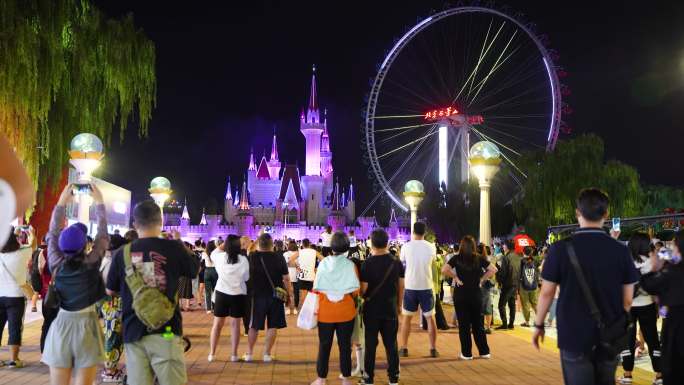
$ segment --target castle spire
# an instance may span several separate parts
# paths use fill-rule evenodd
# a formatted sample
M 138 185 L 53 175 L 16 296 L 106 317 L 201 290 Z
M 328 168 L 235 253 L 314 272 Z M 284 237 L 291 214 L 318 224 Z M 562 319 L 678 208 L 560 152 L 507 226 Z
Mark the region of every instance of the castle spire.
M 228 180 L 226 192 L 225 199 L 227 200 L 231 200 L 233 199 L 232 195 L 231 186 L 230 177 L 229 175 Z
M 248 200 L 247 190 L 247 186 L 245 181 L 243 181 L 242 192 L 241 192 L 239 208 L 241 210 L 249 210 L 250 208 Z
M 187 207 L 187 198 L 185 198 L 183 211 L 181 217 L 183 219 L 189 220 L 190 218 L 189 213 Z
M 201 218 L 200 225 L 207 225 L 207 221 L 205 213 L 205 209 L 203 208 L 202 216 Z
M 248 170 L 251 171 L 256 171 L 256 165 L 254 159 L 253 148 L 254 147 L 250 148 L 250 158 Z
M 278 161 L 278 155 L 276 139 L 275 127 L 274 125 L 273 133 L 272 150 L 271 148 L 270 160 L 273 161 Z
M 333 194 L 333 198 L 331 207 L 332 211 L 338 211 L 340 210 L 339 187 L 339 182 L 336 182 Z
M 391 210 L 390 218 L 389 222 L 390 224 L 398 222 L 397 221 L 397 220 L 394 208 L 393 206 Z
M 315 110 L 319 109 L 318 108 L 316 97 L 316 77 L 315 79 L 316 67 L 314 63 L 313 68 L 312 76 L 311 89 L 309 107 L 308 107 L 310 111 Z
M 354 197 L 353 182 L 351 178 L 350 177 L 349 195 L 349 201 L 353 202 L 354 201 Z

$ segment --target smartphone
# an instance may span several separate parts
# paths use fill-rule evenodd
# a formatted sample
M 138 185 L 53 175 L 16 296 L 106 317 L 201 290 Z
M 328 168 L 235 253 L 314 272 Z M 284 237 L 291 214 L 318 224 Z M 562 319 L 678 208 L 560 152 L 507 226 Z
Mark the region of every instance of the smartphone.
M 619 218 L 613 218 L 612 221 L 612 231 L 615 231 L 620 232 L 621 219 Z
M 75 195 L 83 195 L 90 194 L 92 190 L 90 184 L 75 184 L 73 185 L 72 194 Z

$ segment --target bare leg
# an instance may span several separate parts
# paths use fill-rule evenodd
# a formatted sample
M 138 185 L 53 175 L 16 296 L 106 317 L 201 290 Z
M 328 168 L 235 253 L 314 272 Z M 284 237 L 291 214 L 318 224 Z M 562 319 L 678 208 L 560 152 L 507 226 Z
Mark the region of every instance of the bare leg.
M 485 321 L 485 329 L 490 329 L 492 322 L 493 315 L 485 315 L 484 319 Z
M 9 345 L 11 357 L 12 362 L 13 361 L 17 361 L 19 358 L 20 345 Z
M 436 345 L 436 340 L 437 336 L 436 329 L 437 331 L 436 324 L 436 323 L 434 315 L 431 315 L 426 317 L 428 329 L 430 347 L 431 349 L 435 349 Z
M 231 327 L 231 339 L 232 355 L 237 357 L 238 353 L 238 348 L 241 335 L 240 327 L 241 325 L 241 318 L 234 318 L 230 317 Z
M 273 328 L 268 328 L 266 331 L 265 343 L 264 348 L 264 354 L 267 355 L 271 355 L 271 351 L 276 339 L 277 335 L 277 329 Z
M 77 369 L 75 378 L 74 385 L 92 385 L 95 380 L 97 372 L 97 366 L 92 366 L 92 367 Z
M 299 290 L 299 309 L 297 310 L 301 310 L 301 308 L 305 300 L 308 291 L 304 290 Z
M 214 317 L 213 324 L 210 336 L 210 355 L 214 356 L 216 352 L 218 341 L 223 327 L 225 322 L 225 317 Z
M 34 293 L 32 297 L 31 298 L 31 307 L 32 311 L 36 311 L 38 310 L 33 310 L 37 308 L 37 302 L 39 295 L 38 293 Z
M 197 300 L 197 306 L 198 308 L 202 308 L 203 304 L 205 304 L 204 298 L 205 288 L 205 284 L 203 283 L 199 283 L 198 287 Z
M 399 346 L 401 350 L 407 347 L 407 344 L 410 333 L 410 329 L 412 316 L 410 315 L 402 315 L 402 320 L 400 333 L 400 337 Z
M 72 369 L 70 368 L 62 368 L 50 367 L 50 385 L 69 385 L 71 377 Z
M 248 332 L 248 355 L 252 355 L 253 354 L 253 350 L 257 340 L 258 334 L 258 330 L 253 328 L 250 328 Z

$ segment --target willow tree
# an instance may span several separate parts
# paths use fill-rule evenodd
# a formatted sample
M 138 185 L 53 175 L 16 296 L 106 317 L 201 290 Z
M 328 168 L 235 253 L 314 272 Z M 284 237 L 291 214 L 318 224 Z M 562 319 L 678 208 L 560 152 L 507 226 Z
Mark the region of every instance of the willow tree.
M 139 135 L 146 135 L 151 113 L 156 101 L 155 46 L 140 29 L 135 28 L 131 14 L 120 20 L 108 19 L 87 0 L 0 0 L 0 134 L 5 135 L 14 146 L 37 186 L 45 186 L 46 180 L 59 180 L 68 158 L 67 151 L 70 140 L 77 133 L 90 131 L 109 143 L 113 129 L 118 123 L 122 139 L 129 121 L 136 120 Z

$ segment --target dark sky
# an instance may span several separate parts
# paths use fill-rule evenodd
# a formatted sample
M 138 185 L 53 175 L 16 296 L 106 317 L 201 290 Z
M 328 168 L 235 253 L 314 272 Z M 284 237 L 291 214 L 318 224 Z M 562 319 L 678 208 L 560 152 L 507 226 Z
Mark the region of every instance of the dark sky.
M 132 11 L 136 24 L 156 43 L 158 90 L 148 138 L 139 140 L 131 128 L 123 144 L 113 141 L 100 176 L 133 191 L 135 201 L 145 198 L 149 180 L 158 174 L 170 178 L 177 199 L 187 198 L 194 217 L 211 197 L 222 203 L 228 174 L 235 183 L 242 180 L 247 165 L 249 149 L 253 144 L 257 157 L 269 147 L 274 124 L 277 128 L 281 161 L 303 165 L 304 140 L 298 129 L 298 115 L 307 101 L 312 63 L 317 65 L 321 106 L 327 107 L 334 167 L 342 182 L 354 177 L 361 202 L 371 199 L 365 168 L 361 165 L 360 128 L 364 99 L 377 66 L 395 39 L 433 9 L 441 9 L 443 1 L 420 1 L 404 2 L 394 1 L 180 2 L 122 1 L 94 1 L 108 15 L 116 18 Z M 567 119 L 576 133 L 593 132 L 605 139 L 607 155 L 637 167 L 644 183 L 681 185 L 684 166 L 684 2 L 658 1 L 646 6 L 644 2 L 525 2 L 511 1 L 506 4 L 526 15 L 550 40 L 569 76 L 564 82 L 573 90 L 568 100 L 575 113 Z M 357 203 L 357 213 L 366 205 Z

